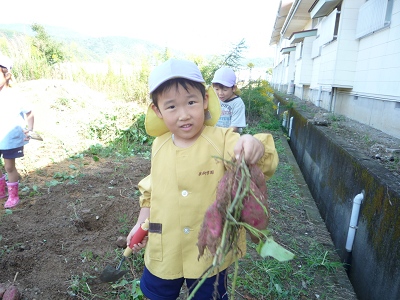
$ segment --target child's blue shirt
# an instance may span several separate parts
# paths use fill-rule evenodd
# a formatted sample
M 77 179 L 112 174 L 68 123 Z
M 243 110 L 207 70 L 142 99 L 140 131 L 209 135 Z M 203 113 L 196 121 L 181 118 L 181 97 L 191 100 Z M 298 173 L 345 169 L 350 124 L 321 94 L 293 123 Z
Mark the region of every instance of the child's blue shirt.
M 30 105 L 27 105 L 25 100 L 22 94 L 11 88 L 4 87 L 0 92 L 0 150 L 7 150 L 21 147 L 28 143 L 25 139 L 24 129 L 26 125 L 25 115 L 31 111 Z

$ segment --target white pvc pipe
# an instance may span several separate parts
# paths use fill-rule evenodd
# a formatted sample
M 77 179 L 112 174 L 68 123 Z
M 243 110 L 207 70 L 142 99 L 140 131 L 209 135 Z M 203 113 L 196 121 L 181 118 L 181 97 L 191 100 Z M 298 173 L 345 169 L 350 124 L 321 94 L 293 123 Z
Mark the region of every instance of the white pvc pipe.
M 287 112 L 286 115 L 284 111 L 283 115 L 282 124 L 283 127 L 287 128 L 287 119 L 288 111 L 285 111 Z
M 293 118 L 295 117 L 291 117 L 290 119 L 289 128 L 289 132 L 288 133 L 289 137 L 291 137 L 291 133 L 293 124 Z
M 361 204 L 364 198 L 364 191 L 362 191 L 362 192 L 354 197 L 353 202 L 353 206 L 352 211 L 349 228 L 347 237 L 346 246 L 346 250 L 351 253 L 353 245 L 358 222 L 359 213 Z

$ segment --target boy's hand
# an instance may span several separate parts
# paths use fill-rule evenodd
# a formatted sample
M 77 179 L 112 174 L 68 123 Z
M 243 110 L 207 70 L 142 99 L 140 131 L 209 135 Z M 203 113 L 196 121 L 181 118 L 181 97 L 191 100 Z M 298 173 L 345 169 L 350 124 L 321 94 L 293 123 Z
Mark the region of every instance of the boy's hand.
M 25 135 L 24 140 L 25 141 L 29 141 L 31 138 L 29 134 L 30 132 L 30 130 L 24 129 L 23 131 Z
M 240 156 L 243 151 L 244 154 L 244 158 L 247 164 L 256 164 L 260 158 L 264 155 L 265 149 L 265 148 L 262 142 L 252 136 L 253 135 L 245 134 L 247 135 L 242 135 L 239 139 L 234 148 L 234 154 L 237 160 Z
M 144 249 L 147 243 L 148 238 L 146 235 L 140 243 L 134 245 L 132 249 L 132 252 L 135 253 L 139 252 L 143 247 Z M 126 240 L 127 242 L 127 246 L 129 246 L 130 240 L 131 240 L 133 236 L 139 228 L 140 226 L 140 224 L 136 224 L 132 229 L 128 235 Z

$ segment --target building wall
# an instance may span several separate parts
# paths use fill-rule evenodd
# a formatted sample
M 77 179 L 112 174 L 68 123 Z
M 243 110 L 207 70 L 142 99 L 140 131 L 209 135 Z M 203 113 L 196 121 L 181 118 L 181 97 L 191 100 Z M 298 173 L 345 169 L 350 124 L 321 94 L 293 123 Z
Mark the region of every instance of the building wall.
M 311 86 L 310 84 L 311 89 L 318 89 L 320 85 L 318 83 L 319 76 L 321 64 L 321 56 L 319 56 L 314 58 L 313 59 L 313 65 L 311 77 Z
M 337 50 L 338 42 L 336 41 L 332 41 L 332 42 L 328 44 L 323 46 L 321 50 L 321 61 L 320 72 L 318 75 L 318 85 L 329 85 L 333 84 L 335 72 L 337 56 Z
M 310 86 L 308 85 L 304 85 L 303 88 L 303 98 L 301 99 L 308 101 L 310 101 L 311 97 L 310 99 L 310 91 L 311 93 Z
M 396 98 L 400 102 L 400 86 L 399 82 L 400 64 L 400 0 L 395 0 L 393 4 L 393 9 L 390 27 L 360 39 L 359 53 L 356 68 L 356 74 L 354 88 L 354 92 L 357 93 L 386 96 L 388 98 Z
M 296 77 L 295 84 L 301 84 L 310 85 L 312 77 L 313 60 L 311 58 L 311 54 L 312 44 L 315 39 L 315 37 L 306 37 L 303 41 L 302 58 L 296 61 Z M 298 65 L 300 66 L 298 69 Z
M 298 98 L 310 100 L 316 105 L 335 113 L 343 115 L 397 137 L 400 137 L 400 26 L 400 0 L 393 0 L 393 5 L 390 26 L 384 28 L 358 39 L 356 35 L 360 7 L 365 4 L 365 0 L 342 0 L 337 39 L 320 46 L 320 51 L 311 51 L 318 48 L 318 41 L 320 34 L 310 42 L 310 37 L 303 40 L 303 58 L 294 61 L 294 71 L 291 64 L 287 66 L 283 64 L 279 66 L 279 72 L 286 74 L 275 81 L 275 70 L 273 80 L 280 87 L 280 91 L 286 91 L 281 87 L 290 85 L 290 80 L 295 79 L 294 93 Z M 280 45 L 288 47 L 288 39 L 281 39 Z M 306 26 L 298 31 L 305 30 L 312 28 L 310 21 Z M 310 60 L 306 62 L 306 55 L 310 55 Z M 317 26 L 321 25 L 322 20 Z
M 289 64 L 288 68 L 287 69 L 288 71 L 286 80 L 289 82 L 295 79 L 296 63 L 295 55 L 295 51 L 293 51 L 288 54 Z
M 354 80 L 356 69 L 356 65 L 359 47 L 359 41 L 355 37 L 359 7 L 366 1 L 362 0 L 346 0 L 342 2 L 338 32 L 337 45 L 337 53 L 334 79 L 332 84 L 336 87 L 346 87 L 351 88 L 354 84 Z
M 336 95 L 335 105 L 334 109 L 335 113 L 348 116 L 357 121 L 380 130 L 397 138 L 400 138 L 400 102 L 390 101 L 384 98 L 368 97 L 352 93 L 345 90 L 339 90 Z
M 398 138 L 400 137 L 400 39 L 400 0 L 394 0 L 390 26 L 379 31 L 359 39 L 359 43 L 356 63 L 353 89 L 349 90 L 338 91 L 335 106 L 336 113 L 345 115 L 360 122 L 381 130 Z M 344 1 L 349 4 L 353 2 Z
M 304 87 L 302 84 L 297 84 L 295 85 L 294 94 L 295 96 L 301 99 L 303 99 Z

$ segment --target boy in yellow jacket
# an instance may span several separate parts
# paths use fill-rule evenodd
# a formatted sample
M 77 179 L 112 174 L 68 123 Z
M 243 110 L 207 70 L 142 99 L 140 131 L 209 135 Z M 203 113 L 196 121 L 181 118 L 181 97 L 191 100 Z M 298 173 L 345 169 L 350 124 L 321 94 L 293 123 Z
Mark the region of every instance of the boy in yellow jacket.
M 134 253 L 146 246 L 144 271 L 139 284 L 145 296 L 153 300 L 177 299 L 184 281 L 190 289 L 212 263 L 212 255 L 204 255 L 198 260 L 197 240 L 206 210 L 215 201 L 217 184 L 226 171 L 225 165 L 214 157 L 219 157 L 229 160 L 234 156 L 238 157 L 243 150 L 245 159 L 248 164 L 257 164 L 263 171 L 267 179 L 271 177 L 275 171 L 278 163 L 278 157 L 271 134 L 245 135 L 240 136 L 231 129 L 214 127 L 220 116 L 220 106 L 219 101 L 212 89 L 206 90 L 203 77 L 195 63 L 184 60 L 170 59 L 153 70 L 149 78 L 150 93 L 152 101 L 147 112 L 145 124 L 147 133 L 155 138 L 152 149 L 151 173 L 138 184 L 141 192 L 140 202 L 141 210 L 136 224 L 127 237 L 128 242 L 147 217 L 150 221 L 149 235 L 133 247 Z M 219 270 L 220 274 L 213 273 L 200 287 L 193 299 L 228 299 L 226 288 L 226 268 L 236 259 L 232 255 Z M 245 255 L 245 235 L 241 235 L 242 255 Z M 218 289 L 216 298 L 214 291 L 216 278 L 218 281 Z

